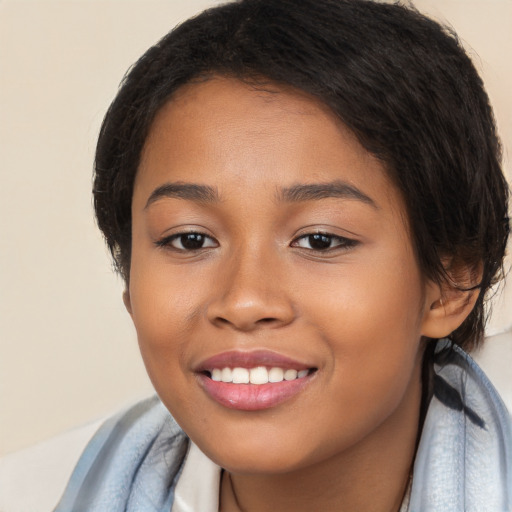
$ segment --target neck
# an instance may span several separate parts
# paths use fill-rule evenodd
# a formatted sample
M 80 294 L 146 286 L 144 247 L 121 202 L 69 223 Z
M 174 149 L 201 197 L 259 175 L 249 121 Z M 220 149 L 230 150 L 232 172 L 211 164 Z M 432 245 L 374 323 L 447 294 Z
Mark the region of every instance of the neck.
M 268 512 L 278 510 L 282 512 L 292 511 L 297 512 L 316 510 L 336 510 L 340 512 L 358 511 L 371 512 L 398 512 L 409 483 L 418 438 L 421 396 L 420 369 L 418 369 L 408 392 L 396 410 L 374 431 L 348 450 L 315 464 L 283 474 L 245 474 L 224 472 L 221 484 L 221 512 Z

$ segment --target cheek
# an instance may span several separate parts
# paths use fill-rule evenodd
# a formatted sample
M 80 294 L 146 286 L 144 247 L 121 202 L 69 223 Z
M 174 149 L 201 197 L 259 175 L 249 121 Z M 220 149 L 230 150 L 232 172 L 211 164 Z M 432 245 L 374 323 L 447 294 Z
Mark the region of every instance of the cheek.
M 187 319 L 194 318 L 196 312 L 189 296 L 178 292 L 180 283 L 173 282 L 165 275 L 146 271 L 130 280 L 130 289 L 132 300 L 132 315 L 137 334 L 140 352 L 149 377 L 157 393 L 177 420 L 183 417 L 197 417 L 197 412 L 192 409 L 186 391 L 191 385 L 189 377 L 183 370 L 189 357 L 191 331 Z
M 130 296 L 133 320 L 136 330 L 140 350 L 149 375 L 156 389 L 159 390 L 162 380 L 167 378 L 171 384 L 179 375 L 177 370 L 182 363 L 187 351 L 187 341 L 190 336 L 190 322 L 186 320 L 197 316 L 197 291 L 191 283 L 179 279 L 179 274 L 172 273 L 149 255 L 140 250 L 135 250 L 132 256 L 130 283 Z
M 297 275 L 297 279 L 303 280 L 301 288 L 308 291 L 301 294 L 302 307 L 306 309 L 305 316 L 316 322 L 318 328 L 332 329 L 340 333 L 353 330 L 353 336 L 345 337 L 344 343 L 349 343 L 352 338 L 357 339 L 375 334 L 377 339 L 370 340 L 374 343 L 383 335 L 395 333 L 399 339 L 401 334 L 415 332 L 420 327 L 423 308 L 423 289 L 421 277 L 414 258 L 408 254 L 402 255 L 397 251 L 382 251 L 381 257 L 364 259 L 335 267 L 331 266 L 321 267 Z
M 181 333 L 186 327 L 185 319 L 193 319 L 198 313 L 198 303 L 201 299 L 201 287 L 197 285 L 204 280 L 202 275 L 195 272 L 188 272 L 166 262 L 165 254 L 152 248 L 148 248 L 141 242 L 135 245 L 132 255 L 130 282 L 130 293 L 133 321 L 138 332 L 145 337 L 145 341 L 156 344 L 168 344 L 170 340 L 181 339 Z
M 330 351 L 329 368 L 333 376 L 333 392 L 341 398 L 344 403 L 357 401 L 364 396 L 369 398 L 379 396 L 383 402 L 392 401 L 403 394 L 418 360 L 423 306 L 423 292 L 422 279 L 413 256 L 405 251 L 391 250 L 381 253 L 379 257 L 340 269 L 337 276 L 318 276 L 310 281 L 309 293 L 304 295 L 305 316 L 323 336 Z M 314 297 L 322 297 L 323 301 L 317 301 Z

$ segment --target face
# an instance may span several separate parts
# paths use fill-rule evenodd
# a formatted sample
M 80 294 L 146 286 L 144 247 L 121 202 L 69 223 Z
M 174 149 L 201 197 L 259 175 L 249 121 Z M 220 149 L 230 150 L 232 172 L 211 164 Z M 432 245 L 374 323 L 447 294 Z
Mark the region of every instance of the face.
M 221 77 L 183 87 L 159 112 L 148 136 L 135 184 L 133 200 L 133 238 L 130 283 L 125 301 L 134 321 L 144 362 L 159 396 L 182 427 L 208 456 L 227 469 L 242 472 L 286 472 L 342 455 L 380 436 L 389 425 L 417 419 L 420 396 L 421 334 L 428 308 L 428 288 L 417 267 L 401 196 L 388 179 L 382 164 L 362 147 L 351 133 L 322 105 L 304 94 L 275 86 L 275 92 L 259 91 L 239 82 Z

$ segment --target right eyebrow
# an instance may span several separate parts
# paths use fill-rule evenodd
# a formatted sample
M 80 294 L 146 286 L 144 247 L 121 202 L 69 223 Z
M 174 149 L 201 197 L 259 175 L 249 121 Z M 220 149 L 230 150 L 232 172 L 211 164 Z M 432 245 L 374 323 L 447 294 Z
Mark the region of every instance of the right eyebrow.
M 317 200 L 328 198 L 341 198 L 358 200 L 378 210 L 380 208 L 375 201 L 356 187 L 342 180 L 336 180 L 332 182 L 305 184 L 297 184 L 283 189 L 278 192 L 277 196 L 279 200 L 287 202 L 297 202 Z
M 215 187 L 204 185 L 188 183 L 174 182 L 176 183 L 167 183 L 156 188 L 150 195 L 145 205 L 145 209 L 155 202 L 162 198 L 175 198 L 196 201 L 194 202 L 211 203 L 220 202 L 220 197 L 218 191 Z

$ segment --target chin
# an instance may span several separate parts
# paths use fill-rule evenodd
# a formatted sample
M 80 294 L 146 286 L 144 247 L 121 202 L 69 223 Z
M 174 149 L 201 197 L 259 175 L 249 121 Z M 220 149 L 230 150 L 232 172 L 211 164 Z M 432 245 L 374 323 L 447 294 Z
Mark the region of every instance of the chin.
M 236 448 L 228 453 L 223 453 L 217 457 L 215 453 L 206 453 L 213 461 L 224 469 L 233 474 L 262 474 L 260 475 L 282 474 L 298 470 L 309 465 L 308 461 L 297 453 L 297 449 L 288 451 L 283 447 L 278 451 L 269 448 L 263 449 L 259 445 L 253 447 L 249 446 Z

